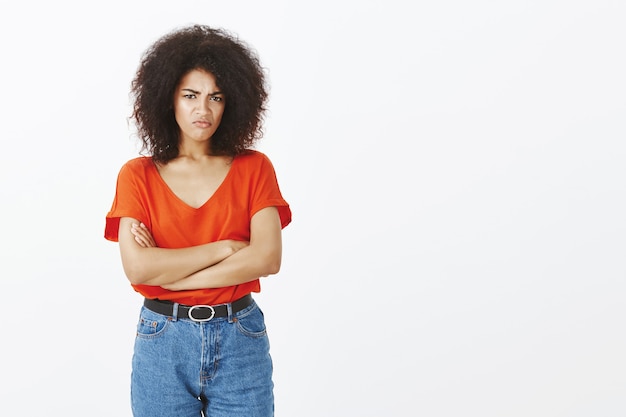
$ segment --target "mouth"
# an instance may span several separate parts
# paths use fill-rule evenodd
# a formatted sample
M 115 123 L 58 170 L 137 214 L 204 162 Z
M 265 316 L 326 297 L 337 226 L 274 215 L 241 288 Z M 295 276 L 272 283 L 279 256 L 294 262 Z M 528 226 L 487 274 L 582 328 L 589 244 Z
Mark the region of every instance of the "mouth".
M 210 128 L 212 125 L 213 124 L 208 121 L 204 120 L 198 120 L 193 122 L 194 125 L 200 128 Z

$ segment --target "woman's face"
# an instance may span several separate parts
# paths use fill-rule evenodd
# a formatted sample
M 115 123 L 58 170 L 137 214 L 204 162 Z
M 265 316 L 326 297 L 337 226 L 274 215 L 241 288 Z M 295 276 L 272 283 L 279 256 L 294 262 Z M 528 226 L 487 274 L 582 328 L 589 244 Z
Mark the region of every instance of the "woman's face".
M 216 84 L 215 78 L 212 74 L 202 70 L 192 70 L 183 76 L 175 92 L 174 107 L 175 118 L 180 130 L 180 137 L 181 143 L 189 141 L 208 141 L 213 135 L 219 126 L 225 107 L 225 97 Z

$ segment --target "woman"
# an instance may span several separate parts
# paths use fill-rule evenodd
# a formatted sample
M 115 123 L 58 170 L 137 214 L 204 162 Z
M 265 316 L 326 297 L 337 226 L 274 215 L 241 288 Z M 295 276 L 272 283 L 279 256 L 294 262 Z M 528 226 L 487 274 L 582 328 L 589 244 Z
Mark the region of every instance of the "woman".
M 265 155 L 250 148 L 262 135 L 262 123 L 267 97 L 264 74 L 256 55 L 246 44 L 224 30 L 195 25 L 170 32 L 157 41 L 144 53 L 131 88 L 134 98 L 133 117 L 144 149 L 149 155 L 131 159 L 120 169 L 113 205 L 106 217 L 105 238 L 119 243 L 123 268 L 133 288 L 145 297 L 139 319 L 132 363 L 131 402 L 134 416 L 190 416 L 233 417 L 274 416 L 272 365 L 263 315 L 250 293 L 260 292 L 259 278 L 278 273 L 282 251 L 281 231 L 291 220 L 291 210 L 281 194 L 272 164 Z

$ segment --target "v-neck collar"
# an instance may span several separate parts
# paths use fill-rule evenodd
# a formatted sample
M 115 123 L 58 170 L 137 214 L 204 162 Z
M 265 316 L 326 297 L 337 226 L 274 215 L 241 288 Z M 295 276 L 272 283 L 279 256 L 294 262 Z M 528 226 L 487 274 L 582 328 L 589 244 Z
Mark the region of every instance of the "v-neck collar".
M 188 209 L 196 211 L 202 210 L 206 206 L 214 199 L 215 195 L 219 193 L 221 189 L 225 187 L 225 185 L 229 180 L 232 174 L 235 164 L 238 159 L 236 156 L 232 160 L 231 165 L 226 175 L 222 181 L 212 194 L 208 198 L 204 203 L 197 207 L 192 206 L 184 201 L 174 192 L 163 178 L 160 173 L 156 165 L 152 159 L 150 159 L 150 164 L 153 171 L 158 180 L 162 187 L 167 190 L 168 194 L 170 194 L 174 200 L 178 202 L 182 206 L 186 207 Z

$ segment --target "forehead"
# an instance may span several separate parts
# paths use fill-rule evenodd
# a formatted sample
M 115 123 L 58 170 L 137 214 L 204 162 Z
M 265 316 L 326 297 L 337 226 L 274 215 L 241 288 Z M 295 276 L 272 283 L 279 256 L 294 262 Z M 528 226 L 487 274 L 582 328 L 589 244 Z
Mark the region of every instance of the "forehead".
M 195 69 L 188 72 L 181 77 L 179 84 L 179 88 L 193 88 L 196 90 L 205 92 L 210 91 L 217 91 L 217 85 L 215 76 L 211 73 L 203 70 Z

